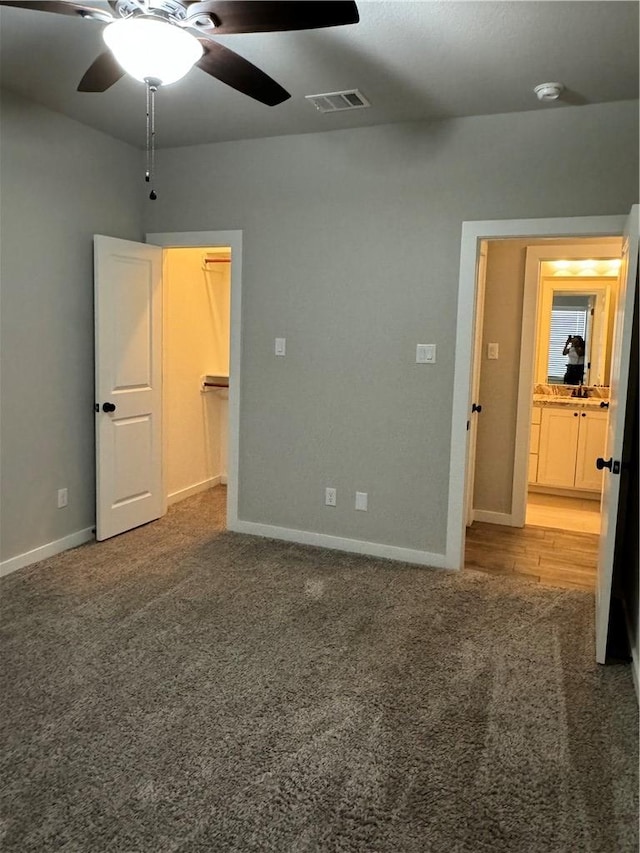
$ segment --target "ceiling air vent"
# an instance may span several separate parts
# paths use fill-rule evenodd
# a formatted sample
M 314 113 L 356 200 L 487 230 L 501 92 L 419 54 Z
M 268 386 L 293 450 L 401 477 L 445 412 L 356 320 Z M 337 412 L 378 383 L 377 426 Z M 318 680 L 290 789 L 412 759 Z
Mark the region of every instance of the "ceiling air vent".
M 324 113 L 364 108 L 370 106 L 368 100 L 356 89 L 344 91 L 305 96 L 316 108 L 319 111 Z

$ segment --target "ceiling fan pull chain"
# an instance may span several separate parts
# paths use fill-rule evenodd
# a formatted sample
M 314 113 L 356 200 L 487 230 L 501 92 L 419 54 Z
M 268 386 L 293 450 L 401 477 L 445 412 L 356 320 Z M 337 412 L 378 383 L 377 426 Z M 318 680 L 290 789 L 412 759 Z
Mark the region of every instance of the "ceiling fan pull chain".
M 150 171 L 150 85 L 148 80 L 146 81 L 146 164 L 145 181 L 149 183 L 151 178 Z
M 145 181 L 153 183 L 155 169 L 155 96 L 159 85 L 158 81 L 148 77 L 145 81 L 147 90 L 146 155 L 147 165 L 146 170 Z M 153 186 L 148 197 L 152 200 L 157 200 L 157 194 Z
M 153 180 L 155 173 L 155 98 L 157 91 L 157 85 L 151 85 L 151 175 Z M 150 197 L 151 200 L 155 200 L 158 196 L 152 186 Z

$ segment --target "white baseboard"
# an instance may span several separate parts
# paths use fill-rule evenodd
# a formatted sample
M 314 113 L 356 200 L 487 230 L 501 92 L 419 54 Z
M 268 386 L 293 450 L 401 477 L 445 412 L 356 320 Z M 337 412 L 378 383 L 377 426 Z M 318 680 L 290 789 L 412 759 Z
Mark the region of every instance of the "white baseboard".
M 320 547 L 417 564 L 439 569 L 447 568 L 445 555 L 383 544 L 345 538 L 324 534 L 240 520 L 236 520 L 228 529 L 238 532 L 307 545 L 311 545 Z
M 220 475 L 213 477 L 172 493 L 167 496 L 167 505 L 169 506 L 194 495 L 207 490 L 227 480 Z
M 79 531 L 24 553 L 15 556 L 0 563 L 0 577 L 7 575 L 17 570 L 49 558 L 69 549 L 76 547 L 94 539 L 94 528 L 90 527 Z
M 473 513 L 474 521 L 513 527 L 520 527 L 513 515 L 508 513 L 504 513 L 475 509 L 474 508 Z
M 539 484 L 528 483 L 528 491 L 538 494 L 545 494 L 575 498 L 586 500 L 601 501 L 601 491 L 586 490 L 573 488 L 565 488 L 537 485 Z

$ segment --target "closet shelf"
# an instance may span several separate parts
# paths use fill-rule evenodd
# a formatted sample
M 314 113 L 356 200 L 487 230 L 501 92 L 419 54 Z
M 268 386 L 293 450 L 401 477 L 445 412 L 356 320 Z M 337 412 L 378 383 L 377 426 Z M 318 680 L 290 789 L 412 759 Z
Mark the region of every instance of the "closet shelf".
M 203 392 L 207 392 L 219 389 L 228 389 L 229 385 L 229 376 L 213 375 L 202 375 L 200 381 L 200 390 Z

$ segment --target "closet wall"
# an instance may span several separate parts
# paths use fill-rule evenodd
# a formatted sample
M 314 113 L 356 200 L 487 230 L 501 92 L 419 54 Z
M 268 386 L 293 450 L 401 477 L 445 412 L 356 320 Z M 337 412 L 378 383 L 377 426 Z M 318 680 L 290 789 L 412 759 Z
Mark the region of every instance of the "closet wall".
M 230 295 L 230 253 L 228 249 L 179 249 L 165 250 L 164 261 L 164 440 L 165 486 L 171 503 L 226 480 L 228 394 L 226 390 L 202 391 L 201 379 L 204 374 L 229 375 Z M 205 263 L 205 256 L 218 262 Z

